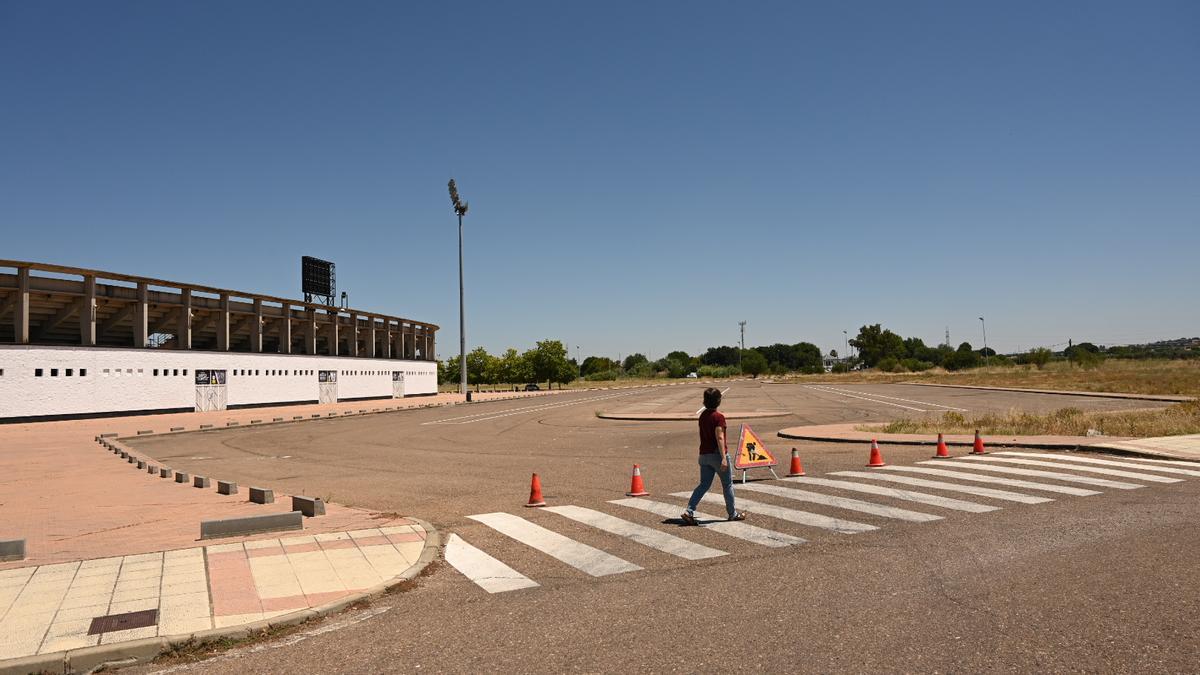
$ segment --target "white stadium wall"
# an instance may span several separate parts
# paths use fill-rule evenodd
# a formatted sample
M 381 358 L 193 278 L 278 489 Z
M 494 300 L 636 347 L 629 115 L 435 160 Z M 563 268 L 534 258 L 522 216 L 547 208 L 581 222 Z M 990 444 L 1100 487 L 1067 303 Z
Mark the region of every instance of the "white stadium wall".
M 318 402 L 320 394 L 318 371 L 337 371 L 336 399 L 349 400 L 394 397 L 393 372 L 403 373 L 405 396 L 436 394 L 437 388 L 436 362 L 345 357 L 152 349 L 0 345 L 0 421 L 194 410 L 197 404 L 196 370 L 226 370 L 225 396 L 228 408 Z

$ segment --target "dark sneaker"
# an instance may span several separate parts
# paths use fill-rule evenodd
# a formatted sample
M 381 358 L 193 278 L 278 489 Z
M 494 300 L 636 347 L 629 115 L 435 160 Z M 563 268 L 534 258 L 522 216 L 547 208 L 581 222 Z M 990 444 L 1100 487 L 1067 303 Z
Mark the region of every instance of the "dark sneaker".
M 680 517 L 683 522 L 688 525 L 699 525 L 698 521 L 693 514 L 685 512 Z
M 747 513 L 739 511 L 729 518 L 728 520 L 733 521 L 744 521 L 747 517 Z

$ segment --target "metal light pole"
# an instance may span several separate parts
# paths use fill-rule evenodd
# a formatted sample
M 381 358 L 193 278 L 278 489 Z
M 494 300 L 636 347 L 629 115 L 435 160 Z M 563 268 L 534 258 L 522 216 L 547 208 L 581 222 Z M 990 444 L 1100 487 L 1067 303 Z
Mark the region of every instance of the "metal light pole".
M 582 363 L 580 359 L 580 349 L 578 345 L 575 345 L 578 374 L 579 378 L 582 378 Z
M 981 322 L 983 333 L 984 348 L 983 352 L 985 357 L 985 367 L 989 367 L 989 359 L 987 343 L 986 332 L 986 324 L 983 316 L 979 317 L 979 319 Z
M 471 400 L 468 384 L 466 354 L 465 317 L 463 262 L 463 218 L 467 213 L 469 207 L 467 203 L 460 200 L 454 179 L 450 179 L 448 185 L 449 193 L 454 210 L 458 218 L 459 258 L 460 312 L 460 392 L 465 396 L 467 401 Z
M 842 360 L 848 360 L 849 358 L 848 336 L 848 332 L 845 330 L 843 330 L 844 340 L 844 347 L 845 351 L 842 356 Z

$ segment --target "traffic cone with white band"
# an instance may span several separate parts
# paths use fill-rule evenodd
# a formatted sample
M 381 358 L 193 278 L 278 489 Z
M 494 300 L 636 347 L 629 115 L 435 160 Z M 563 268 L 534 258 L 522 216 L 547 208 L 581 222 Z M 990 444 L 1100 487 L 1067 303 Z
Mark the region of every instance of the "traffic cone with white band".
M 938 433 L 936 454 L 932 458 L 949 458 L 950 455 L 942 433 Z
M 639 465 L 635 464 L 633 468 L 630 491 L 625 494 L 628 496 L 646 496 L 650 494 L 645 489 Z
M 983 440 L 980 435 L 980 431 L 976 429 L 975 434 L 973 448 L 971 454 L 981 455 L 986 453 Z
M 804 476 L 806 475 L 802 467 L 797 448 L 792 449 L 790 470 L 787 477 L 793 477 Z
M 865 466 L 870 467 L 879 467 L 886 466 L 886 464 L 883 460 L 880 450 L 875 439 L 872 440 L 869 463 Z

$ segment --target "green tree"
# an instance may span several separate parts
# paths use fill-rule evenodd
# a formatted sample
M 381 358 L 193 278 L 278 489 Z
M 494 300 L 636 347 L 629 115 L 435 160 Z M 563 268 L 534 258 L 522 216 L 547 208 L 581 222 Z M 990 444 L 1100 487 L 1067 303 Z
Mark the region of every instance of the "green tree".
M 574 380 L 577 374 L 574 366 L 567 357 L 567 350 L 561 341 L 555 340 L 544 340 L 536 343 L 536 347 L 526 352 L 523 357 L 528 364 L 533 380 L 540 381 L 565 383 Z
M 632 371 L 640 365 L 649 363 L 648 357 L 640 353 L 634 353 L 625 358 L 622 365 L 625 371 Z
M 494 368 L 491 367 L 491 362 L 494 358 L 482 347 L 478 347 L 467 354 L 467 372 L 469 384 L 484 384 L 493 383 L 489 376 L 494 373 Z
M 755 349 L 747 349 L 742 354 L 742 360 L 741 367 L 743 373 L 756 377 L 768 370 L 768 363 L 766 358 L 762 353 Z
M 737 365 L 739 351 L 737 347 L 725 346 L 709 348 L 700 359 L 702 365 L 719 366 L 732 366 Z
M 849 341 L 850 345 L 858 349 L 860 359 L 867 367 L 875 367 L 883 358 L 890 357 L 898 359 L 907 357 L 903 339 L 894 332 L 882 328 L 880 323 L 868 326 L 862 326 L 857 336 Z
M 611 371 L 620 367 L 618 363 L 613 359 L 606 357 L 590 356 L 584 359 L 581 369 L 582 375 L 586 377 L 593 374 Z

